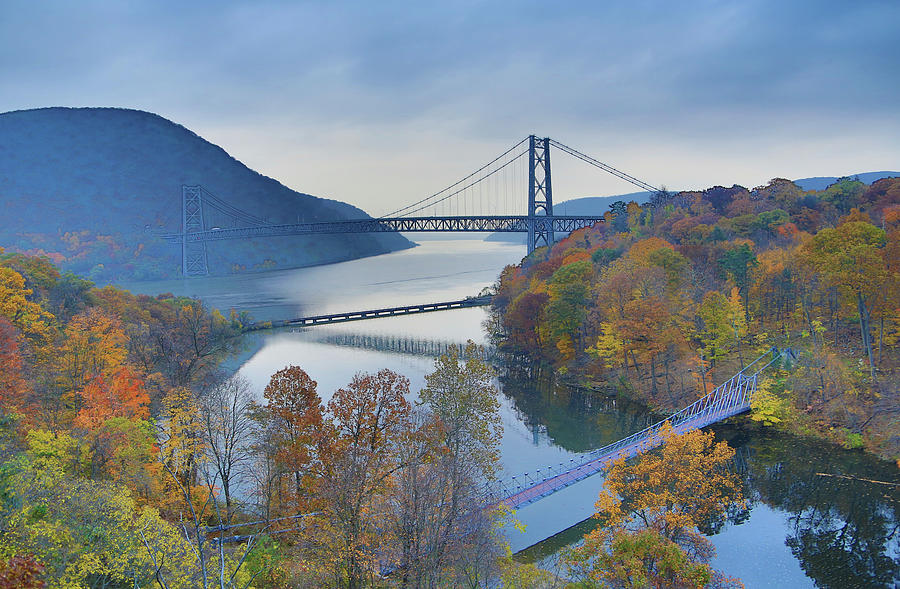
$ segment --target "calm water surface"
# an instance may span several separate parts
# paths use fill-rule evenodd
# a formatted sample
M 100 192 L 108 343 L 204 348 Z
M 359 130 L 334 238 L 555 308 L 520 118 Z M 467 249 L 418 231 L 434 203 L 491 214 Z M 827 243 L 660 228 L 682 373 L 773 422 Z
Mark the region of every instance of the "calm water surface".
M 716 433 L 738 449 L 737 467 L 744 477 L 751 508 L 710 533 L 718 552 L 714 566 L 743 580 L 748 587 L 900 587 L 899 487 L 860 480 L 900 483 L 896 467 L 859 453 L 788 437 L 749 432 L 737 427 L 719 427 Z M 468 240 L 420 241 L 422 245 L 410 250 L 328 266 L 251 275 L 124 285 L 132 290 L 151 294 L 169 292 L 201 297 L 212 307 L 249 311 L 258 320 L 291 318 L 304 315 L 458 299 L 478 293 L 483 287 L 493 284 L 504 265 L 517 263 L 525 253 L 524 246 Z M 303 367 L 318 383 L 318 391 L 325 401 L 357 372 L 372 372 L 385 367 L 409 376 L 414 393 L 424 385 L 424 376 L 433 369 L 433 353 L 452 343 L 461 344 L 470 339 L 483 344 L 485 311 L 478 308 L 249 335 L 245 354 L 234 360 L 232 368 L 248 378 L 260 394 L 272 373 L 292 363 Z M 499 366 L 503 423 L 502 464 L 508 474 L 528 473 L 548 464 L 567 461 L 579 453 L 596 448 L 643 428 L 656 418 L 628 402 L 596 398 L 561 385 L 552 373 L 510 364 Z M 509 530 L 509 540 L 522 559 L 550 563 L 561 548 L 573 544 L 590 528 L 593 503 L 603 481 L 599 474 L 522 509 L 516 515 L 527 526 L 525 533 Z

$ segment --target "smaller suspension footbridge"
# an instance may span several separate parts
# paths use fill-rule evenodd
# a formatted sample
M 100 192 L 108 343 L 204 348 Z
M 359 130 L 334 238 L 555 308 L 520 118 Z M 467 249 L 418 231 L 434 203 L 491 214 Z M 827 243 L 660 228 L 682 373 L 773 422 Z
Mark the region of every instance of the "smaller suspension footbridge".
M 791 348 L 780 349 L 773 347 L 707 394 L 673 415 L 623 439 L 565 462 L 537 469 L 532 473 L 526 473 L 485 485 L 482 497 L 484 507 L 502 504 L 514 510 L 535 502 L 567 487 L 605 470 L 617 460 L 630 458 L 661 445 L 663 441 L 659 434 L 664 424 L 669 423 L 676 433 L 683 433 L 721 421 L 749 410 L 762 372 L 779 362 L 786 363 L 796 359 Z M 266 524 L 283 520 L 298 520 L 316 514 L 310 513 L 270 520 L 206 528 L 208 533 L 221 532 L 232 528 Z M 236 542 L 251 539 L 254 535 L 237 535 L 210 539 L 215 542 Z M 295 531 L 298 527 L 267 532 L 271 534 Z
M 623 439 L 570 460 L 489 484 L 485 488 L 485 503 L 494 505 L 502 503 L 513 509 L 525 506 L 604 470 L 620 458 L 631 458 L 663 443 L 658 433 L 665 423 L 670 423 L 676 433 L 682 433 L 710 425 L 749 410 L 752 398 L 757 389 L 759 376 L 763 371 L 777 362 L 795 358 L 791 348 L 780 350 L 773 347 L 709 393 L 673 415 Z

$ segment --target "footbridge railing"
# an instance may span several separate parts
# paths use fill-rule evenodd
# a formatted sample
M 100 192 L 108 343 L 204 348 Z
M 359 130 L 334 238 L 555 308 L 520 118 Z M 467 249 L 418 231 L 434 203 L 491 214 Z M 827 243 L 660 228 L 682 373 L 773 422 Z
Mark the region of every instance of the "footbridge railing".
M 622 457 L 628 458 L 661 444 L 658 433 L 665 423 L 670 423 L 675 431 L 681 433 L 703 427 L 749 410 L 752 398 L 757 388 L 760 373 L 780 359 L 794 356 L 790 349 L 779 350 L 773 347 L 709 393 L 671 416 L 623 439 L 569 460 L 488 484 L 485 488 L 485 502 L 492 504 L 503 503 L 512 509 L 526 505 L 606 469 L 613 462 Z

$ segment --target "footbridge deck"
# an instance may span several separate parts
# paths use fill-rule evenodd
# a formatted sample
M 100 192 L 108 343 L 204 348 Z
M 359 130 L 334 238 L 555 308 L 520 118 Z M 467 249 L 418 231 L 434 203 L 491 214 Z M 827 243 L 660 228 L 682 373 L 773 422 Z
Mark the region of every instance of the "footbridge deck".
M 773 348 L 711 392 L 680 411 L 663 420 L 621 440 L 568 461 L 540 469 L 491 484 L 485 489 L 486 503 L 497 504 L 502 503 L 511 508 L 516 509 L 538 500 L 608 468 L 613 462 L 623 457 L 629 458 L 660 445 L 659 429 L 668 421 L 676 432 L 682 433 L 703 427 L 749 410 L 752 397 L 756 390 L 760 373 L 778 360 L 794 356 L 790 349 L 780 350 Z M 752 372 L 753 366 L 761 366 Z

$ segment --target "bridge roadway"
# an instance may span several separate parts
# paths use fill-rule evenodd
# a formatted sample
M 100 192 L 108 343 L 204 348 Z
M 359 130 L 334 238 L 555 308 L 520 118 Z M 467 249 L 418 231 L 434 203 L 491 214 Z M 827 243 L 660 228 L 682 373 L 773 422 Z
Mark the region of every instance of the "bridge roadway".
M 606 453 L 591 461 L 577 466 L 570 470 L 543 480 L 529 487 L 524 488 L 503 499 L 503 503 L 511 509 L 517 509 L 540 499 L 606 469 L 623 456 L 628 459 L 655 447 L 661 443 L 657 437 L 634 441 L 616 450 Z M 676 433 L 684 433 L 750 410 L 750 404 L 743 406 L 719 410 L 709 415 L 705 418 L 683 423 L 673 428 Z
M 235 228 L 219 228 L 201 231 L 168 234 L 161 236 L 166 240 L 191 243 L 235 239 L 289 235 L 349 233 L 420 232 L 529 232 L 531 227 L 537 232 L 557 232 L 568 233 L 604 220 L 603 216 L 449 216 L 425 217 L 373 218 L 354 220 L 272 225 L 258 225 Z
M 305 327 L 396 316 L 484 306 L 491 304 L 492 296 L 481 296 L 452 301 L 411 305 L 379 309 L 347 312 L 310 316 L 292 319 L 255 323 L 245 327 L 246 331 L 252 331 L 272 328 L 298 326 Z
M 709 393 L 667 418 L 621 440 L 583 455 L 579 458 L 514 477 L 506 481 L 498 481 L 488 484 L 485 489 L 485 504 L 495 504 L 503 503 L 513 509 L 529 504 L 603 470 L 620 458 L 629 458 L 662 444 L 659 432 L 665 423 L 669 423 L 678 434 L 703 427 L 749 410 L 752 398 L 757 388 L 759 374 L 780 359 L 791 360 L 795 359 L 793 352 L 790 348 L 779 350 L 773 347 Z M 759 363 L 762 367 L 751 374 L 749 370 Z

